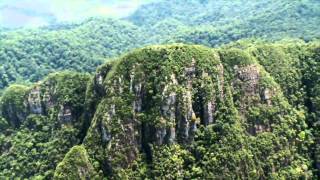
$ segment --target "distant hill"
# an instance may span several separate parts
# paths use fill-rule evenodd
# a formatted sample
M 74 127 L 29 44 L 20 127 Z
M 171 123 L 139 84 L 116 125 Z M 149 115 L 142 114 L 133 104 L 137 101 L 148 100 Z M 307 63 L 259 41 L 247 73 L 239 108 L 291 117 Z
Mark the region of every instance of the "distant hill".
M 214 47 L 241 39 L 250 38 L 256 38 L 271 41 L 287 38 L 298 38 L 307 41 L 320 37 L 320 2 L 315 0 L 283 1 L 278 0 L 248 1 L 243 0 L 231 1 L 220 0 L 216 1 L 196 0 L 185 1 L 175 0 L 164 0 L 146 4 L 138 8 L 131 16 L 121 19 L 90 18 L 82 22 L 55 24 L 36 29 L 19 29 L 0 33 L 0 65 L 0 88 L 3 88 L 14 82 L 34 82 L 39 80 L 49 73 L 65 69 L 86 72 L 91 72 L 107 58 L 115 57 L 133 48 L 142 47 L 149 44 L 163 44 L 179 42 L 190 44 L 199 44 Z
M 143 34 L 137 27 L 126 21 L 102 19 L 94 19 L 78 24 L 68 25 L 64 25 L 39 29 L 25 30 L 18 30 L 1 34 L 0 45 L 0 89 L 13 82 L 20 82 L 25 83 L 30 81 L 34 82 L 39 80 L 49 73 L 61 70 L 72 70 L 82 72 L 93 72 L 97 66 L 104 62 L 105 57 L 110 57 L 118 55 L 123 52 L 136 47 L 141 44 Z
M 193 0 L 187 1 L 171 0 L 169 1 L 162 1 L 141 6 L 133 15 L 128 18 L 131 22 L 147 29 L 151 29 L 158 24 L 170 20 L 178 21 L 182 26 L 187 26 L 184 31 L 181 31 L 181 26 L 176 27 L 176 33 L 173 33 L 175 41 L 190 43 L 203 44 L 210 46 L 216 46 L 222 43 L 226 43 L 240 39 L 245 38 L 281 39 L 285 37 L 290 38 L 301 38 L 306 40 L 310 40 L 316 37 L 320 37 L 320 33 L 318 25 L 320 22 L 320 2 L 315 0 L 299 0 L 295 1 L 269 0 L 258 1 L 252 0 L 239 0 L 233 1 L 219 0 L 215 1 L 201 0 Z

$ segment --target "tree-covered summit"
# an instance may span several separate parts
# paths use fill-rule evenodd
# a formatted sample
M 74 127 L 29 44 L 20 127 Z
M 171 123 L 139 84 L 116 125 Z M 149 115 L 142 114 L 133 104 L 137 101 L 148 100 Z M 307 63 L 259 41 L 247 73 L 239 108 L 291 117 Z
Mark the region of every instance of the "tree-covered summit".
M 29 87 L 17 85 L 8 88 L 1 99 L 1 125 L 2 129 L 0 137 L 1 150 L 0 167 L 4 170 L 0 177 L 41 178 L 60 178 L 73 176 L 79 178 L 108 178 L 121 179 L 133 177 L 138 178 L 199 178 L 203 179 L 224 177 L 232 179 L 237 178 L 318 178 L 319 134 L 317 102 L 317 68 L 319 43 L 289 42 L 266 43 L 241 41 L 224 47 L 213 49 L 204 46 L 178 44 L 172 45 L 150 46 L 132 51 L 99 67 L 91 78 L 85 74 L 68 72 L 52 74 L 43 81 Z M 31 167 L 26 170 L 24 166 Z

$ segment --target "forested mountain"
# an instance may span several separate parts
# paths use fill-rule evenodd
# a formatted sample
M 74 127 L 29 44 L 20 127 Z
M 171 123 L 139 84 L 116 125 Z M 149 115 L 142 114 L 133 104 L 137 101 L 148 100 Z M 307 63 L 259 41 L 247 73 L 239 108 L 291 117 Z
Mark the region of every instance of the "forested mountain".
M 89 80 L 89 75 L 67 72 L 52 74 L 43 81 L 30 86 L 12 86 L 5 91 L 1 99 L 2 127 L 0 142 L 1 146 L 0 177 L 43 178 L 66 179 L 79 179 L 83 178 L 100 179 L 104 176 L 115 179 L 163 177 L 167 179 L 186 178 L 244 178 L 278 179 L 283 178 L 317 178 L 319 174 L 320 151 L 319 147 L 319 73 L 319 42 L 286 41 L 274 43 L 241 41 L 216 49 L 187 45 L 153 46 L 133 51 L 98 68 L 94 76 Z
M 90 18 L 81 22 L 53 24 L 45 27 L 12 29 L 0 28 L 0 179 L 221 179 L 320 179 L 320 1 L 314 0 L 233 0 L 156 0 L 141 6 L 131 15 L 123 18 Z
M 227 1 L 223 0 L 213 1 L 188 0 L 187 2 L 178 0 L 165 0 L 143 5 L 132 15 L 121 20 L 102 19 L 92 18 L 81 23 L 71 24 L 66 23 L 53 25 L 39 29 L 21 29 L 0 33 L 0 76 L 0 89 L 5 87 L 14 82 L 35 82 L 41 79 L 46 75 L 57 70 L 72 70 L 84 72 L 93 72 L 96 67 L 104 62 L 105 58 L 115 57 L 128 50 L 150 44 L 163 44 L 177 42 L 201 44 L 213 47 L 236 40 L 246 38 L 256 38 L 270 40 L 289 38 L 301 38 L 308 41 L 314 38 L 319 38 L 320 10 L 320 2 L 313 0 L 281 1 L 280 0 L 248 1 L 241 0 L 233 1 Z

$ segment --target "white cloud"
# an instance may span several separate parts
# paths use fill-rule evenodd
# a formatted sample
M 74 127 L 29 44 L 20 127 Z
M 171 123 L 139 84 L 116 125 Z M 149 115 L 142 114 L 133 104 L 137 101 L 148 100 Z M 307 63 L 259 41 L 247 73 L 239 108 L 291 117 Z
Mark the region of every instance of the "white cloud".
M 143 3 L 150 1 L 151 0 L 0 0 L 0 24 L 4 24 L 8 26 L 14 27 L 19 26 L 39 26 L 49 24 L 50 20 L 54 19 L 60 22 L 76 21 L 80 21 L 87 18 L 99 16 L 100 17 L 123 17 L 135 11 L 134 10 L 138 7 Z

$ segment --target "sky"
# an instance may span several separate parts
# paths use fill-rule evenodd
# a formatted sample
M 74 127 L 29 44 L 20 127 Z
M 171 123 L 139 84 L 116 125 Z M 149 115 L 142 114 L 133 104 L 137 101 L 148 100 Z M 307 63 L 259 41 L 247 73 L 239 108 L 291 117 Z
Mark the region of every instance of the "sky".
M 115 18 L 124 17 L 135 11 L 137 7 L 138 7 L 144 3 L 150 2 L 152 0 L 0 0 L 0 27 L 7 27 L 11 28 L 24 27 L 35 27 L 48 25 L 52 23 L 62 22 L 79 21 L 83 20 L 90 17 L 111 17 Z

